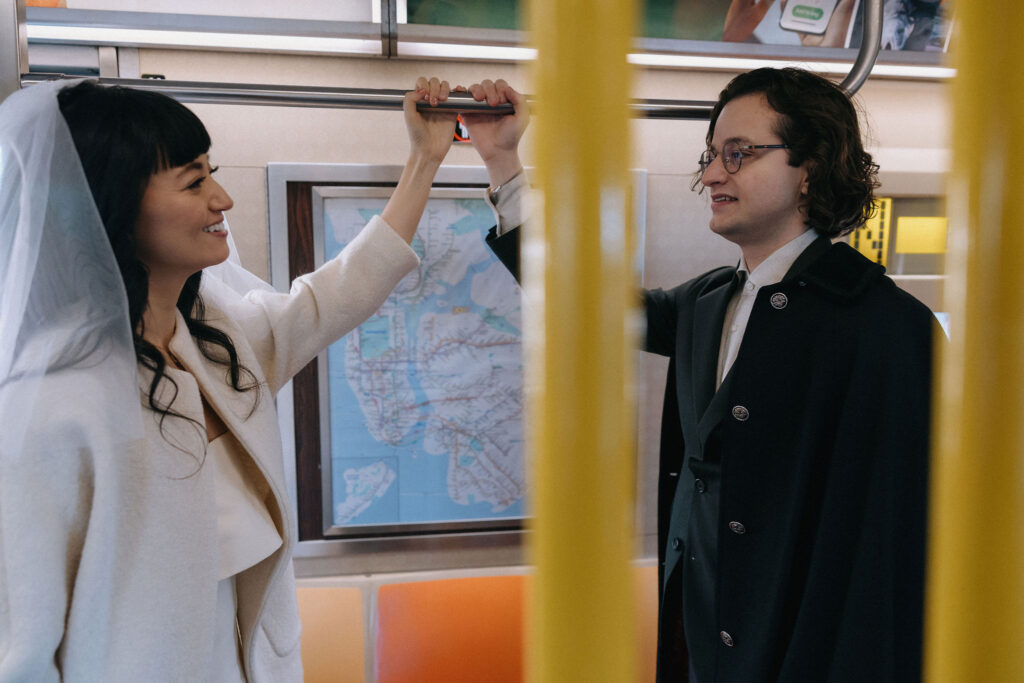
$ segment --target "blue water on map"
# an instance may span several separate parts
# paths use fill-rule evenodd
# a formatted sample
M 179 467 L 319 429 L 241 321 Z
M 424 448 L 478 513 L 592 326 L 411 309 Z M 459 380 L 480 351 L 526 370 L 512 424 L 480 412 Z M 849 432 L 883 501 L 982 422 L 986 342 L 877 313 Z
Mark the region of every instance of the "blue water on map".
M 363 411 L 345 375 L 346 352 L 344 339 L 328 348 L 329 403 L 334 510 L 346 497 L 345 472 L 384 461 L 398 477 L 361 512 L 343 525 L 397 524 L 525 517 L 526 511 L 522 496 L 500 512 L 489 501 L 473 501 L 463 504 L 453 501 L 448 492 L 449 455 L 429 454 L 424 447 L 424 434 L 432 405 L 417 376 L 414 362 L 409 362 L 406 372 L 420 418 L 403 436 L 400 443 L 390 444 L 379 441 L 368 431 Z M 460 235 L 478 234 L 482 248 L 472 250 L 475 260 L 467 265 L 465 276 L 439 293 L 423 296 L 415 304 L 403 305 L 409 347 L 415 348 L 415 336 L 422 318 L 459 307 L 478 315 L 492 328 L 509 335 L 519 336 L 518 324 L 473 301 L 470 290 L 473 277 L 495 266 L 497 260 L 483 244 L 485 234 L 494 221 L 492 212 L 483 200 L 446 200 L 467 213 L 446 228 Z M 390 331 L 387 317 L 373 317 L 353 334 L 360 334 L 362 356 L 368 358 L 380 357 L 390 349 Z M 339 231 L 345 243 L 356 235 L 362 226 L 334 225 L 329 211 L 325 211 L 325 260 L 335 257 L 344 246 L 334 235 Z M 458 465 L 467 466 L 482 447 L 478 439 L 470 440 L 470 450 L 459 454 Z M 360 208 L 359 214 L 365 221 L 380 213 L 380 208 Z M 418 236 L 412 246 L 422 258 L 427 252 Z M 464 254 L 451 252 L 444 258 L 466 258 Z M 520 296 L 513 283 L 508 289 L 511 296 Z M 363 199 L 364 205 L 374 202 Z

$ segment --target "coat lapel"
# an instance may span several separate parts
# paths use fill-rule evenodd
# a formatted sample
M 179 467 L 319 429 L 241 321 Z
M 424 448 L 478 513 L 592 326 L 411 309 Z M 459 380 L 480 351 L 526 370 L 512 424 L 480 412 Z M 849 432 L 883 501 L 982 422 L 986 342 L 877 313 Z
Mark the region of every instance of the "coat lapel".
M 699 442 L 703 447 L 712 431 L 731 408 L 728 403 L 733 374 L 729 372 L 716 392 L 714 388 L 724 315 L 729 301 L 735 289 L 736 280 L 735 275 L 732 279 L 698 298 L 695 311 L 695 336 L 693 366 L 695 407 L 697 411 L 697 430 Z M 809 265 L 818 261 L 821 256 L 830 251 L 831 241 L 825 237 L 819 237 L 806 248 L 794 262 L 783 280 L 798 276 L 808 269 Z M 702 447 L 696 457 L 702 457 Z
M 714 395 L 709 405 L 701 417 L 697 428 L 699 441 L 703 446 L 711 432 L 729 410 L 728 401 L 733 374 L 730 370 L 724 379 L 722 384 Z
M 171 341 L 170 349 L 194 378 L 202 394 L 249 454 L 261 452 L 252 441 L 252 432 L 243 425 L 252 413 L 254 398 L 253 392 L 238 392 L 227 384 L 223 374 L 228 370 L 207 362 L 192 339 L 185 322 L 179 313 L 175 333 Z M 261 469 L 268 469 L 261 462 Z M 197 408 L 202 416 L 201 405 Z
M 715 393 L 718 358 L 725 312 L 735 287 L 735 274 L 732 278 L 700 295 L 695 303 L 694 314 L 694 339 L 691 363 L 693 384 L 692 389 L 695 422 L 701 421 Z

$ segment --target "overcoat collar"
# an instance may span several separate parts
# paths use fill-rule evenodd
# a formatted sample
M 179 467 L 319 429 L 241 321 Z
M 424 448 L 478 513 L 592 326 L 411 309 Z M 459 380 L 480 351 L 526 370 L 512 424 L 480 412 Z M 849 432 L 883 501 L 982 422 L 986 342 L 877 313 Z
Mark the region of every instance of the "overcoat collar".
M 694 341 L 692 349 L 692 388 L 694 419 L 698 431 L 699 443 L 703 444 L 729 408 L 727 404 L 732 376 L 731 371 L 716 392 L 715 387 L 717 364 L 726 309 L 736 287 L 735 269 L 724 271 L 709 282 L 705 290 L 697 298 L 694 311 Z M 823 235 L 810 244 L 797 258 L 780 284 L 797 280 L 818 288 L 830 295 L 845 300 L 854 300 L 873 282 L 885 272 L 883 267 L 870 261 L 844 243 L 833 243 Z M 702 453 L 695 452 L 694 456 L 701 459 Z
M 842 299 L 853 300 L 860 296 L 867 287 L 885 273 L 884 267 L 870 261 L 848 245 L 842 242 L 833 244 L 828 238 L 822 236 L 813 242 L 796 260 L 784 278 L 783 282 L 797 279 L 819 288 L 831 295 Z

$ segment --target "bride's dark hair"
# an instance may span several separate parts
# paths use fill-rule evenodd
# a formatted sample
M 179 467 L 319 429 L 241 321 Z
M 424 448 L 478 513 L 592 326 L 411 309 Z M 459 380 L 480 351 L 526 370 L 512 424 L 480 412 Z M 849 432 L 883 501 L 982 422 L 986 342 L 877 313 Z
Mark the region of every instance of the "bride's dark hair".
M 154 372 L 148 393 L 149 406 L 161 416 L 161 426 L 168 415 L 185 417 L 171 408 L 178 391 L 177 383 L 165 373 L 166 361 L 158 349 L 144 339 L 143 313 L 148 299 L 148 269 L 138 258 L 135 229 L 143 196 L 151 176 L 160 171 L 188 164 L 209 150 L 211 143 L 208 132 L 194 113 L 173 99 L 157 93 L 121 87 L 103 87 L 89 80 L 61 90 L 58 96 L 59 107 L 66 121 L 121 273 L 127 295 L 135 351 L 138 361 Z M 188 278 L 176 304 L 205 358 L 226 367 L 231 387 L 240 392 L 255 391 L 254 408 L 259 399 L 258 382 L 254 374 L 239 362 L 235 347 L 227 334 L 204 322 L 205 308 L 200 292 L 202 274 L 201 270 Z M 164 406 L 155 398 L 160 381 L 168 381 L 173 387 L 170 401 Z

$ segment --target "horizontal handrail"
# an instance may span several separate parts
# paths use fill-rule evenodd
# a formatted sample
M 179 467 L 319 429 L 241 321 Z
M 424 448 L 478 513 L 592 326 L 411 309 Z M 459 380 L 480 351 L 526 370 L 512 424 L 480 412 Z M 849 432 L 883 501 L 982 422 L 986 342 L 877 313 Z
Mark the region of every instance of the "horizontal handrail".
M 102 85 L 120 85 L 164 94 L 186 103 L 240 104 L 249 105 L 394 110 L 402 110 L 405 90 L 381 89 L 293 86 L 181 81 L 154 79 L 95 78 Z M 713 102 L 647 99 L 633 101 L 632 108 L 635 116 L 660 119 L 707 119 Z M 450 93 L 448 101 L 437 104 L 437 109 L 464 113 L 512 114 L 512 105 L 508 104 L 491 107 L 485 102 L 476 102 L 468 93 Z M 22 76 L 22 85 L 64 78 L 74 79 L 79 77 L 56 74 L 33 73 Z

